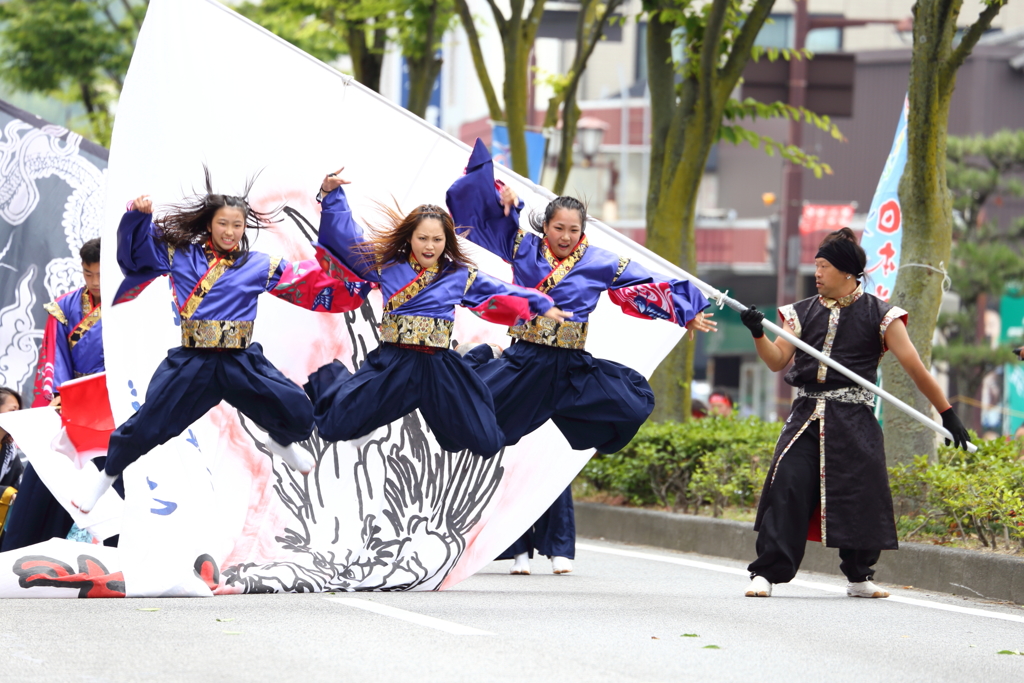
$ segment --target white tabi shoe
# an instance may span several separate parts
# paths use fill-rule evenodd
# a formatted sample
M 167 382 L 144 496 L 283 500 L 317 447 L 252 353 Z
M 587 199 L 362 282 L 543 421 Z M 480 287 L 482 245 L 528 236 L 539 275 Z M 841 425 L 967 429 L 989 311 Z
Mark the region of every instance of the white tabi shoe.
M 98 472 L 95 479 L 92 480 L 78 491 L 70 503 L 83 513 L 89 513 L 95 506 L 98 501 L 102 496 L 112 485 L 117 477 L 108 475 L 104 472 Z
M 514 556 L 514 563 L 510 571 L 511 575 L 530 575 L 529 555 L 527 551 Z
M 763 577 L 761 576 L 754 576 L 751 581 L 745 594 L 746 597 L 770 597 L 772 592 L 772 584 Z
M 852 582 L 847 585 L 847 595 L 851 597 L 872 598 L 886 598 L 891 595 L 886 591 L 876 585 L 871 580 L 860 582 Z
M 315 468 L 316 462 L 312 454 L 298 446 L 297 442 L 286 446 L 276 442 L 273 438 L 269 438 L 267 444 L 270 451 L 280 457 L 288 467 L 302 474 L 309 474 Z
M 571 573 L 573 570 L 572 563 L 568 558 L 560 556 L 555 556 L 551 558 L 552 562 L 552 570 L 554 574 L 564 574 Z

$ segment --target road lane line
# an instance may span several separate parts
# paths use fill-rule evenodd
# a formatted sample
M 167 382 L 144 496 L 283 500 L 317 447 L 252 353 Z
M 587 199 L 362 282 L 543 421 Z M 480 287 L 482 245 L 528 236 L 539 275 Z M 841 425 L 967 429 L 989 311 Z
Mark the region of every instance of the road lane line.
M 594 545 L 577 543 L 577 549 L 619 556 L 667 563 L 735 575 L 750 576 L 746 570 L 704 562 L 640 552 L 623 550 Z M 885 601 L 902 603 L 919 607 L 959 613 L 973 616 L 1024 623 L 1024 616 L 990 611 L 901 596 L 891 595 Z M 845 595 L 846 587 L 819 582 L 794 579 L 789 584 Z
M 496 634 L 417 613 L 357 598 L 346 598 L 330 597 L 325 600 L 343 605 L 376 613 L 382 615 L 402 620 L 422 626 L 458 635 L 468 635 L 491 636 Z

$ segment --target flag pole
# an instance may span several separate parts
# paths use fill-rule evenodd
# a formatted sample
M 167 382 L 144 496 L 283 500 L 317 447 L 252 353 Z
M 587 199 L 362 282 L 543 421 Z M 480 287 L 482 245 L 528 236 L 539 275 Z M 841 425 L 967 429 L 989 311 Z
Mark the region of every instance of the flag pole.
M 943 426 L 891 394 L 812 347 L 766 317 L 762 322 L 763 327 L 781 337 L 809 355 L 852 380 L 861 387 L 870 391 L 896 407 L 915 420 L 947 439 L 952 439 L 952 434 Z M 711 300 L 715 301 L 720 308 L 727 306 L 738 313 L 746 310 L 746 306 L 693 276 L 687 273 L 686 277 Z M 968 452 L 977 452 L 977 446 L 972 443 L 967 443 Z
M 779 336 L 814 358 L 847 377 L 860 386 L 885 400 L 921 424 L 947 439 L 953 439 L 950 432 L 930 417 L 925 415 L 896 397 L 858 375 L 841 364 L 818 351 L 766 317 L 762 323 L 763 327 Z M 669 270 L 688 280 L 702 292 L 709 300 L 713 300 L 721 310 L 725 305 L 737 312 L 745 311 L 748 307 L 653 252 L 649 252 L 647 256 Z M 629 239 L 616 231 L 609 230 L 607 234 L 625 242 Z M 967 443 L 968 452 L 977 452 L 977 446 L 972 443 Z

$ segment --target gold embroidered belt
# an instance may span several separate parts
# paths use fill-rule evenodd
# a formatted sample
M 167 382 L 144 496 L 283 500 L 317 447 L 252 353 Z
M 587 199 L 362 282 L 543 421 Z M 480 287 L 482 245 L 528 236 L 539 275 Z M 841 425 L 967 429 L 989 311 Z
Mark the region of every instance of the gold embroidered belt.
M 380 328 L 381 332 L 380 342 L 409 346 L 422 346 L 440 348 L 448 348 L 454 326 L 454 321 L 422 316 L 383 314 Z
M 183 320 L 181 322 L 182 346 L 186 348 L 206 348 L 239 349 L 247 348 L 251 341 L 253 332 L 253 321 Z
M 519 340 L 536 344 L 571 349 L 584 350 L 586 341 L 589 323 L 584 323 L 567 321 L 560 323 L 552 319 L 539 316 L 528 322 L 509 328 L 509 335 Z

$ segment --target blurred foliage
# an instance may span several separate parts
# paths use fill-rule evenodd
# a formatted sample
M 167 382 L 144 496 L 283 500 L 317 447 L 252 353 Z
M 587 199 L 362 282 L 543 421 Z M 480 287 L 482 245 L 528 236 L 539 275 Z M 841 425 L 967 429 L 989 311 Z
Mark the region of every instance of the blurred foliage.
M 744 419 L 710 417 L 681 423 L 672 421 L 645 424 L 626 448 L 614 454 L 594 456 L 580 474 L 591 485 L 602 491 L 623 496 L 632 505 L 660 505 L 679 511 L 691 510 L 698 515 L 702 508 L 708 508 L 713 516 L 719 516 L 725 506 L 756 506 L 781 426 L 752 417 Z
M 148 0 L 8 0 L 0 4 L 0 78 L 18 90 L 49 95 L 70 102 L 81 102 L 86 112 L 86 120 L 76 130 L 105 146 L 109 146 L 113 120 L 113 107 L 119 96 Z
M 1021 454 L 1023 443 L 1019 440 L 1000 439 L 978 442 L 979 449 L 977 454 L 945 446 L 939 449 L 938 462 L 929 464 L 927 456 L 917 456 L 912 463 L 890 468 L 890 482 L 894 496 L 899 502 L 898 526 L 901 538 L 910 540 L 919 535 L 937 536 L 940 541 L 950 541 L 956 537 L 966 542 L 972 534 L 987 548 L 1024 548 L 1024 459 Z
M 980 333 L 978 326 L 982 307 L 997 302 L 1008 286 L 1024 281 L 1024 259 L 1019 246 L 1019 239 L 1024 231 L 1024 218 L 1019 218 L 1003 230 L 995 221 L 986 219 L 986 206 L 1001 203 L 1004 198 L 1024 196 L 1024 186 L 1018 176 L 1024 169 L 1024 130 L 1002 130 L 990 136 L 949 137 L 947 143 L 947 178 L 954 205 L 954 242 L 949 270 L 951 289 L 961 297 L 959 311 L 940 315 L 939 327 L 947 341 L 947 345 L 933 347 L 934 359 L 948 361 L 958 394 L 975 397 L 986 374 L 1003 364 L 1015 360 L 1009 345 L 993 347 L 991 341 Z

